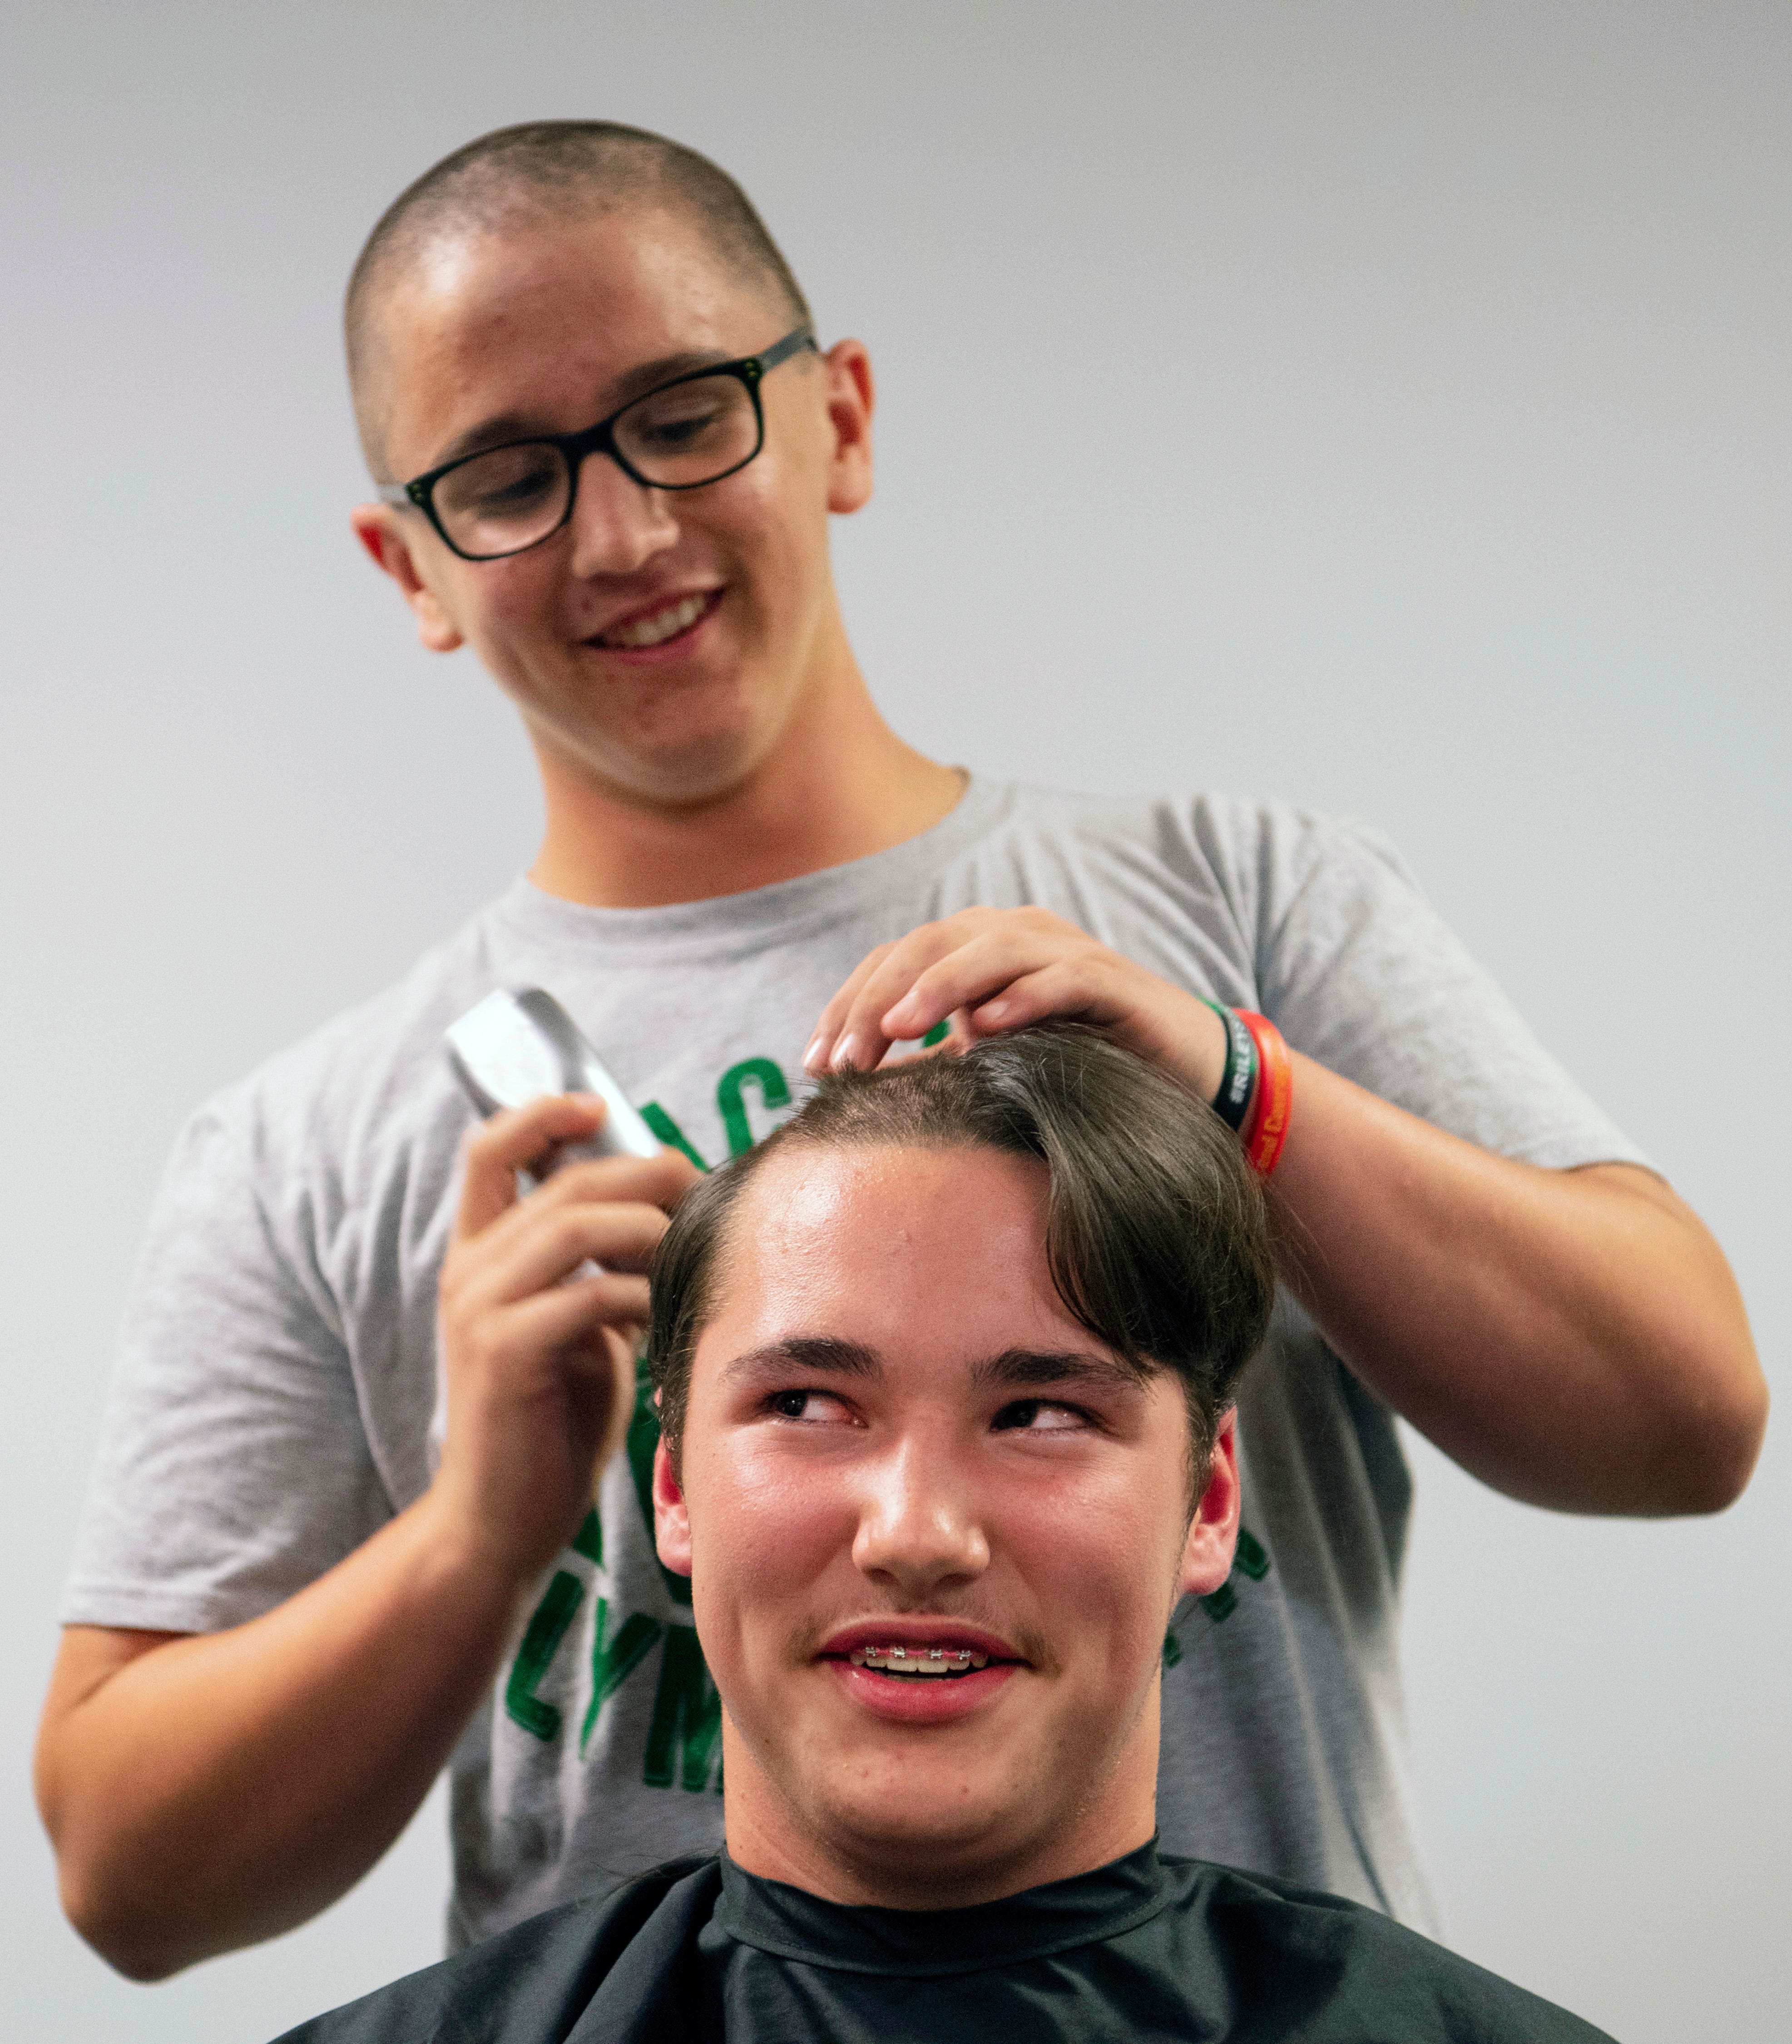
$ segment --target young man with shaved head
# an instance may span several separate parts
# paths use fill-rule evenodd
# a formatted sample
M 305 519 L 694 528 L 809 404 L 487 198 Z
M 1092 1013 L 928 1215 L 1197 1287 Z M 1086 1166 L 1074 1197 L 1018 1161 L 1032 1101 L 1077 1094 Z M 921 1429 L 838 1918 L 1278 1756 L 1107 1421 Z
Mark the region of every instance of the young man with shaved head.
M 1591 2028 L 1356 1904 L 1157 1850 L 1156 1808 L 1164 1635 L 1175 1608 L 1226 1582 L 1239 1528 L 1234 1392 L 1266 1325 L 1275 1281 L 1261 1192 L 1218 1119 L 1153 1070 L 1090 1032 L 1055 1028 L 827 1082 L 793 1122 L 686 1198 L 655 1260 L 650 1358 L 662 1404 L 653 1490 L 661 1559 L 692 1587 L 694 1623 L 721 1696 L 725 1850 L 679 1862 L 535 1921 L 295 2032 L 287 2044 L 653 2037 L 746 2040 L 1115 2037 L 1471 2044 L 1594 2038 Z
M 1269 1341 L 1238 1404 L 1243 1530 L 1226 1579 L 1177 1604 L 1165 1650 L 1157 1812 L 1167 1846 L 1348 1896 L 1423 1927 L 1432 1920 L 1407 1808 L 1395 1618 L 1410 1490 L 1395 1414 L 1513 1496 L 1564 1509 L 1644 1513 L 1717 1509 L 1747 1481 L 1765 1400 L 1745 1320 L 1724 1260 L 1694 1216 L 1544 1053 L 1375 837 L 1275 805 L 1199 797 L 1103 803 L 980 780 L 920 756 L 882 721 L 852 655 L 830 571 L 827 525 L 869 497 L 873 380 L 863 345 L 819 337 L 795 282 L 738 187 L 689 150 L 606 123 L 542 123 L 483 138 L 436 167 L 388 211 L 357 267 L 348 313 L 354 396 L 378 493 L 353 522 L 435 651 L 469 646 L 517 707 L 541 770 L 547 830 L 531 871 L 397 986 L 210 1102 L 181 1139 L 142 1258 L 39 1749 L 37 1787 L 72 1919 L 121 1969 L 149 1977 L 303 1921 L 370 1866 L 451 1761 L 457 1945 L 720 1835 L 717 1695 L 693 1625 L 690 1582 L 653 1551 L 654 1404 L 626 1376 L 665 1216 L 704 1166 L 745 1150 L 789 1110 L 802 1070 L 875 1066 L 896 1041 L 997 1035 L 1053 1015 L 1095 1024 L 1215 1106 L 1264 1173 L 1287 1251 Z M 556 993 L 666 1142 L 662 1157 L 585 1164 L 519 1201 L 516 1174 L 595 1126 L 597 1108 L 574 1097 L 474 1135 L 457 1170 L 471 1115 L 440 1054 L 443 1030 L 496 986 Z M 626 1441 L 592 1502 L 593 1463 L 612 1430 Z

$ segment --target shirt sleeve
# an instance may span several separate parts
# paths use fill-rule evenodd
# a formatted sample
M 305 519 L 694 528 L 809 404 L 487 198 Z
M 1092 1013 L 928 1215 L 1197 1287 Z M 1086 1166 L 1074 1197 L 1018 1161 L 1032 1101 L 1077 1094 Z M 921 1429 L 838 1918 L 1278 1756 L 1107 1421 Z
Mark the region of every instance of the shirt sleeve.
M 194 1632 L 223 1629 L 261 1615 L 333 1566 L 385 1522 L 393 1509 L 369 1450 L 339 1314 L 293 1220 L 307 1204 L 290 1171 L 270 1161 L 251 1085 L 220 1097 L 185 1130 L 160 1188 L 129 1295 L 94 1476 L 63 1608 L 63 1623 Z M 277 1231 L 262 1189 L 280 1172 L 283 1224 Z
M 1252 915 L 1259 1001 L 1295 1049 L 1426 1120 L 1502 1155 L 1555 1169 L 1618 1161 L 1655 1168 L 1543 1047 L 1507 998 L 1445 925 L 1385 839 L 1362 827 L 1272 807 L 1257 811 L 1254 848 L 1241 846 L 1233 882 Z

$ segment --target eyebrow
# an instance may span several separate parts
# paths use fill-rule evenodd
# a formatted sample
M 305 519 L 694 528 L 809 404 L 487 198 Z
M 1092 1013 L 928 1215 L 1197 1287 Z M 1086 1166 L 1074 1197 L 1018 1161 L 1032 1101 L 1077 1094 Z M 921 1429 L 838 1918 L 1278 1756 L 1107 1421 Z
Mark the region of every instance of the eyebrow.
M 1142 1372 L 1117 1358 L 1080 1350 L 1043 1351 L 1015 1347 L 977 1363 L 971 1375 L 977 1387 L 1020 1389 L 1082 1385 L 1092 1389 L 1141 1389 L 1144 1381 Z
M 969 1377 L 974 1389 L 1026 1390 L 1080 1385 L 1092 1389 L 1139 1389 L 1143 1381 L 1140 1372 L 1117 1359 L 1080 1350 L 1042 1350 L 1014 1347 L 973 1364 Z M 827 1336 L 792 1336 L 746 1351 L 731 1360 L 724 1373 L 724 1382 L 768 1371 L 792 1370 L 838 1377 L 874 1378 L 882 1374 L 882 1362 L 874 1350 L 861 1344 Z
M 614 402 L 596 417 L 605 417 L 662 385 L 690 374 L 741 359 L 713 350 L 684 351 L 636 365 L 616 380 L 609 393 Z M 469 455 L 512 443 L 540 437 L 562 437 L 538 416 L 512 412 L 501 413 L 482 421 L 455 438 L 421 472 L 426 474 Z
M 827 1336 L 792 1336 L 743 1352 L 732 1359 L 725 1369 L 724 1383 L 751 1374 L 783 1370 L 843 1377 L 874 1377 L 881 1374 L 882 1365 L 875 1351 L 859 1343 Z

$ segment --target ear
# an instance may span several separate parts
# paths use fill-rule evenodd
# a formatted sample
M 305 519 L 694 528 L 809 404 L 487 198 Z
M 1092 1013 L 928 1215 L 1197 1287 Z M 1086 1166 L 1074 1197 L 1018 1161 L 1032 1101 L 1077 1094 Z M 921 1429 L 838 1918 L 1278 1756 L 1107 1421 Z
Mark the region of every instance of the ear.
M 846 514 L 861 509 L 871 498 L 873 484 L 871 422 L 875 402 L 874 382 L 868 352 L 861 343 L 846 339 L 836 344 L 822 359 L 828 381 L 827 403 L 835 441 L 829 482 L 828 509 L 831 512 Z
M 1235 1408 L 1230 1408 L 1222 1416 L 1210 1456 L 1207 1485 L 1196 1504 L 1184 1549 L 1179 1593 L 1200 1596 L 1211 1594 L 1226 1582 L 1232 1566 L 1239 1526 L 1241 1490 L 1237 1459 Z
M 428 588 L 418 569 L 408 536 L 393 507 L 374 502 L 358 506 L 351 514 L 351 526 L 374 563 L 396 582 L 416 617 L 420 640 L 427 650 L 443 652 L 455 651 L 464 640 L 436 594 Z
M 656 1447 L 652 1477 L 652 1492 L 656 1546 L 660 1562 L 672 1573 L 689 1577 L 692 1573 L 691 1536 L 687 1503 L 673 1468 L 670 1456 L 662 1437 Z

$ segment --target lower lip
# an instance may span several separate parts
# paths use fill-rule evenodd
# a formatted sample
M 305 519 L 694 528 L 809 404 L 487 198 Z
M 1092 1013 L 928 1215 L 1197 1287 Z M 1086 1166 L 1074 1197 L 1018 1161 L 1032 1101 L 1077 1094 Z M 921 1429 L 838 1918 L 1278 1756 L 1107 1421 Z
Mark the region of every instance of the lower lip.
M 970 1714 L 990 1700 L 1018 1671 L 1017 1663 L 1000 1663 L 956 1677 L 892 1677 L 843 1659 L 830 1658 L 826 1664 L 852 1702 L 884 1721 L 911 1725 L 946 1724 Z
M 717 590 L 696 618 L 681 631 L 649 646 L 633 647 L 608 644 L 597 637 L 585 641 L 586 645 L 606 659 L 634 665 L 645 665 L 684 656 L 691 648 L 695 638 L 716 614 L 725 591 Z

